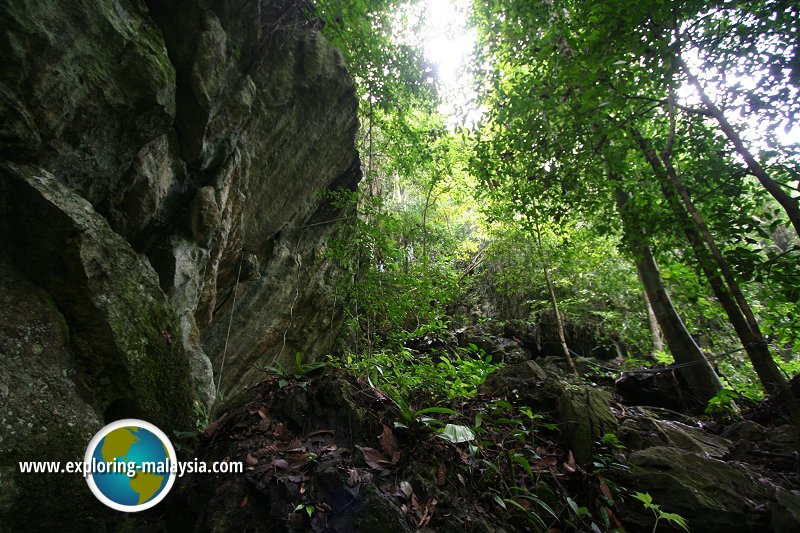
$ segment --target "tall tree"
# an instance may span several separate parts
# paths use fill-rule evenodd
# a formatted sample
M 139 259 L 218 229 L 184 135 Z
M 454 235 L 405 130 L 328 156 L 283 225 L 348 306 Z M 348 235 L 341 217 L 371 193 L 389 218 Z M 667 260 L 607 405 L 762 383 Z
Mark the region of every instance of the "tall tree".
M 681 248 L 691 250 L 745 345 L 768 392 L 780 390 L 785 382 L 772 361 L 754 316 L 739 288 L 741 265 L 728 266 L 729 259 L 743 259 L 741 252 L 730 253 L 718 246 L 710 227 L 721 228 L 729 244 L 751 237 L 739 226 L 725 227 L 724 220 L 734 219 L 730 204 L 715 213 L 715 224 L 701 223 L 700 210 L 685 201 L 691 198 L 675 167 L 676 158 L 689 167 L 737 165 L 711 141 L 703 154 L 693 145 L 693 135 L 708 129 L 708 125 L 691 122 L 689 129 L 675 129 L 675 114 L 705 118 L 714 115 L 708 106 L 699 108 L 677 101 L 672 91 L 683 79 L 676 60 L 683 53 L 692 53 L 691 47 L 680 49 L 687 39 L 676 40 L 671 28 L 692 28 L 695 38 L 717 23 L 716 7 L 699 2 L 591 2 L 556 1 L 548 3 L 504 2 L 502 17 L 491 4 L 476 3 L 476 20 L 482 35 L 480 62 L 485 65 L 486 97 L 491 103 L 487 131 L 498 144 L 495 157 L 515 162 L 525 160 L 533 181 L 545 181 L 555 175 L 562 191 L 561 201 L 568 204 L 570 212 L 586 212 L 614 194 L 597 159 L 610 144 L 631 155 L 621 157 L 634 167 L 651 166 L 650 177 L 673 211 L 666 224 L 657 210 L 651 211 L 649 229 Z M 658 154 L 641 141 L 644 129 L 654 138 L 665 139 L 667 149 Z M 739 182 L 739 195 L 748 193 L 746 173 L 729 173 L 729 179 Z M 756 218 L 769 211 L 766 205 L 754 206 L 759 211 L 749 213 L 748 228 L 757 228 Z M 729 42 L 732 55 L 748 47 L 741 34 L 738 42 Z M 748 8 L 744 3 L 734 2 L 738 13 Z M 704 201 L 723 205 L 710 194 Z M 674 239 L 677 234 L 685 234 L 683 244 Z M 791 208 L 782 222 L 791 222 Z M 694 38 L 692 46 L 700 46 L 702 39 Z M 751 249 L 747 261 L 760 252 Z M 727 8 L 727 3 L 721 2 L 719 9 Z
M 689 332 L 674 306 L 664 285 L 654 257 L 650 249 L 646 244 L 639 225 L 634 219 L 630 205 L 631 195 L 627 193 L 618 185 L 615 191 L 617 207 L 625 230 L 626 242 L 634 256 L 638 272 L 667 345 L 680 367 L 679 371 L 695 399 L 704 404 L 723 388 L 719 378 L 696 342 Z M 612 176 L 612 182 L 621 183 L 621 178 Z

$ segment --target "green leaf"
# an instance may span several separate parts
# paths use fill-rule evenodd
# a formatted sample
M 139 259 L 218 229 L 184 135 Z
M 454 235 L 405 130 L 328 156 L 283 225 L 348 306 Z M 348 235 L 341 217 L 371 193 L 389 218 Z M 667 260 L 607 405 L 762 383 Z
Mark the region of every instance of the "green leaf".
M 689 529 L 683 517 L 675 513 L 661 512 L 660 517 L 676 524 L 683 529 L 688 533 Z
M 569 497 L 566 497 L 567 504 L 572 510 L 577 517 L 578 517 L 590 514 L 589 509 L 583 506 L 580 506 L 573 500 Z
M 475 436 L 469 427 L 461 425 L 447 424 L 438 435 L 440 437 L 452 443 L 456 443 L 467 442 L 475 439 Z
M 554 511 L 548 504 L 530 493 L 517 496 L 520 498 L 526 499 L 531 501 L 535 503 L 553 517 L 553 518 L 558 519 L 558 515 Z M 522 489 L 527 490 L 528 489 Z
M 512 458 L 512 462 L 516 463 L 521 465 L 526 472 L 531 478 L 535 477 L 532 470 L 531 466 L 529 462 L 525 457 L 520 454 L 515 454 Z
M 651 495 L 648 493 L 635 492 L 632 496 L 636 499 L 640 501 L 644 504 L 645 508 L 651 508 L 653 500 Z
M 572 510 L 576 515 L 578 511 L 578 506 L 576 502 L 569 497 L 566 497 L 566 501 L 568 505 Z
M 505 502 L 500 496 L 496 494 L 492 494 L 492 497 L 497 504 L 505 510 L 507 507 Z

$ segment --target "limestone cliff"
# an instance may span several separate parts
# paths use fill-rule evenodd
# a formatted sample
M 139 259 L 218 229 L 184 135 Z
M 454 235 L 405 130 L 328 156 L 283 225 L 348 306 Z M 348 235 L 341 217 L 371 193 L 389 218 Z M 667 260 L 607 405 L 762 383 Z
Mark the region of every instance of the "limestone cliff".
M 334 268 L 324 258 L 325 242 L 341 215 L 318 194 L 329 188 L 355 186 L 361 173 L 354 141 L 357 125 L 357 99 L 341 55 L 320 37 L 305 3 L 291 0 L 78 0 L 71 2 L 0 2 L 0 151 L 3 155 L 0 171 L 0 300 L 0 462 L 6 468 L 19 458 L 50 457 L 42 449 L 55 446 L 64 459 L 79 459 L 90 435 L 106 420 L 135 415 L 151 420 L 167 431 L 192 425 L 193 411 L 213 404 L 217 382 L 226 395 L 260 379 L 262 366 L 293 360 L 298 351 L 308 361 L 327 353 L 340 320 L 330 283 Z M 14 496 L 0 497 L 0 509 Z

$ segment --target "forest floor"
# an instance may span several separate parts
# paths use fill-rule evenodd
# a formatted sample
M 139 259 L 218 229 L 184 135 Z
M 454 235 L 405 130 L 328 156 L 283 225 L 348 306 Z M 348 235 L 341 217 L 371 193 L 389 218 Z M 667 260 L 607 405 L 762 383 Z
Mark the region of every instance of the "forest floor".
M 145 518 L 148 529 L 178 531 L 405 532 L 620 531 L 650 531 L 677 530 L 684 521 L 690 531 L 800 531 L 800 464 L 797 434 L 769 401 L 724 420 L 700 418 L 664 408 L 627 405 L 608 378 L 592 381 L 568 376 L 556 366 L 527 361 L 504 366 L 488 378 L 475 396 L 430 408 L 403 406 L 367 381 L 334 369 L 301 378 L 273 375 L 241 395 L 201 434 L 194 453 L 201 461 L 238 460 L 246 464 L 245 474 L 183 477 L 165 502 Z

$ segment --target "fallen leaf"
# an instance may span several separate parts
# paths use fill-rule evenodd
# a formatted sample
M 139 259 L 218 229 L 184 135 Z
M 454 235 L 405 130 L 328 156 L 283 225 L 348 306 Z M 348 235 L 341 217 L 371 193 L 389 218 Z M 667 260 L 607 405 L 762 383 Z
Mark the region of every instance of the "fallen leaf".
M 609 500 L 613 500 L 613 496 L 609 488 L 603 479 L 598 476 L 599 482 L 599 487 L 602 494 Z
M 384 466 L 391 465 L 391 462 L 379 451 L 372 448 L 359 446 L 358 448 L 362 451 L 365 461 L 369 466 L 375 469 L 382 470 Z
M 314 460 L 317 457 L 316 454 L 310 453 L 304 453 L 300 454 L 295 454 L 292 458 L 291 456 L 290 462 L 292 469 L 300 469 L 304 467 Z
M 393 457 L 397 451 L 397 442 L 391 428 L 385 424 L 382 424 L 383 430 L 381 436 L 379 437 L 380 441 L 381 449 L 385 455 L 389 457 Z
M 434 498 L 422 505 L 422 513 L 417 523 L 417 528 L 420 529 L 426 527 L 432 519 L 435 508 L 437 504 L 437 500 Z
M 276 468 L 283 469 L 288 469 L 289 465 L 288 461 L 284 459 L 279 458 L 273 460 L 273 464 Z
M 418 499 L 415 494 L 412 493 L 411 498 L 411 506 L 414 512 L 415 512 L 419 515 L 421 512 L 421 508 Z
M 436 475 L 436 482 L 437 486 L 441 486 L 445 484 L 446 478 L 446 468 L 442 464 L 438 469 Z
M 577 469 L 576 463 L 574 457 L 573 453 L 570 449 L 567 460 L 563 465 L 565 470 L 571 473 L 575 473 Z
M 601 493 L 606 499 L 606 503 L 613 502 L 613 495 L 610 489 L 602 477 L 598 476 L 597 477 L 599 481 L 599 486 Z M 611 521 L 613 521 L 618 528 L 622 529 L 622 525 L 620 521 L 616 515 L 613 510 L 604 504 L 601 504 L 603 509 L 606 513 Z
M 219 417 L 214 421 L 210 424 L 209 424 L 205 430 L 206 437 L 211 437 L 215 432 L 218 428 L 221 423 L 225 420 L 229 413 L 225 413 Z
M 304 441 L 298 437 L 293 438 L 284 440 L 286 444 L 284 449 L 290 449 L 299 448 L 305 445 Z
M 239 504 L 239 508 L 245 508 L 248 504 L 248 495 L 245 495 L 242 499 Z
M 250 466 L 254 466 L 258 463 L 258 459 L 254 457 L 250 454 L 248 453 L 245 459 L 246 464 Z
M 350 468 L 348 471 L 348 478 L 346 483 L 349 487 L 353 487 L 359 483 L 361 479 L 360 475 L 358 470 L 354 468 Z
M 285 450 L 286 453 L 307 453 L 308 449 L 304 446 L 299 446 L 301 447 L 295 447 L 288 449 Z
M 335 430 L 331 429 L 321 429 L 308 434 L 306 437 L 308 439 L 324 434 L 335 434 Z
M 406 498 L 410 497 L 413 492 L 413 489 L 411 485 L 408 481 L 402 481 L 399 483 L 399 487 L 402 492 L 405 496 Z
M 269 420 L 270 418 L 267 409 L 263 407 L 261 407 L 257 411 L 262 420 Z
M 536 461 L 532 465 L 533 469 L 538 471 L 539 470 L 546 470 L 553 467 L 557 466 L 557 461 L 556 457 L 552 456 L 548 456 Z

